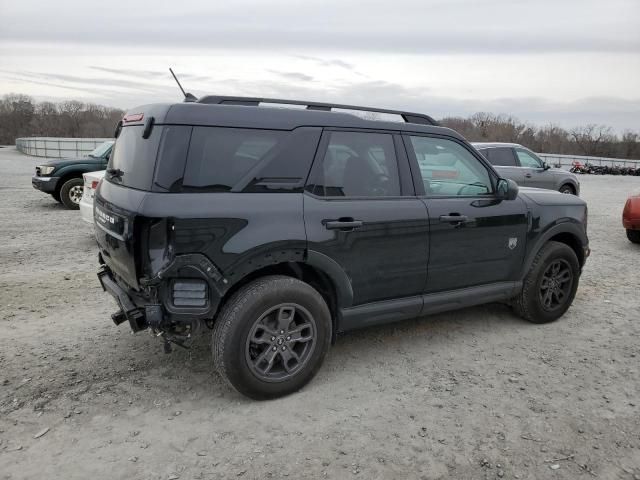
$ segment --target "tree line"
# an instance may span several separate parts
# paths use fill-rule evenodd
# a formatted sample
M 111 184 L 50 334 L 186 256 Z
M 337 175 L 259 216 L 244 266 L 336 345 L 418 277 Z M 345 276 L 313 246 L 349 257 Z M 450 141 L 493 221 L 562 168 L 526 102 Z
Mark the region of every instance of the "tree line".
M 533 126 L 508 115 L 499 115 L 481 112 L 475 114 L 468 118 L 454 117 L 445 118 L 439 121 L 441 125 L 454 129 L 464 136 L 468 140 L 474 142 L 509 142 L 521 144 L 536 152 L 575 155 L 598 156 L 603 157 L 629 159 L 640 159 L 640 134 L 630 130 L 625 131 L 620 135 L 616 134 L 611 127 L 604 125 L 590 124 L 569 129 L 563 128 L 552 124 L 540 127 Z
M 13 145 L 16 138 L 36 136 L 84 138 L 107 138 L 113 136 L 116 124 L 122 118 L 123 110 L 72 100 L 64 101 L 56 103 L 47 101 L 37 102 L 27 95 L 15 94 L 6 94 L 0 100 L 0 145 Z
M 592 124 L 568 129 L 553 125 L 539 127 L 524 123 L 512 116 L 480 112 L 467 118 L 457 117 L 448 117 L 440 120 L 441 125 L 454 129 L 470 141 L 484 142 L 508 142 L 519 143 L 539 153 L 548 153 L 597 156 L 619 158 L 640 159 L 640 133 L 629 130 L 617 135 L 609 126 Z M 0 144 L 14 144 L 16 138 L 35 136 L 70 137 L 112 137 L 117 122 L 122 118 L 123 110 L 72 100 L 57 103 L 45 101 L 36 103 L 30 96 L 18 94 L 7 94 L 0 101 Z

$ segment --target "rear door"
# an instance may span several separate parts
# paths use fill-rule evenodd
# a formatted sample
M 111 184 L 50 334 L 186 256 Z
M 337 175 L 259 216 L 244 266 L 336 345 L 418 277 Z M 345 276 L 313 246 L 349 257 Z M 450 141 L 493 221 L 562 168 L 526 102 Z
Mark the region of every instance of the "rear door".
M 325 130 L 322 137 L 304 197 L 304 215 L 309 250 L 329 257 L 344 271 L 349 279 L 353 293 L 353 306 L 389 299 L 422 295 L 426 281 L 428 254 L 428 222 L 425 204 L 415 197 L 407 159 L 402 148 L 400 136 L 378 131 L 342 130 Z M 418 314 L 422 305 L 416 303 L 414 314 Z
M 525 179 L 524 172 L 519 166 L 513 148 L 509 147 L 491 147 L 493 148 L 482 149 L 480 151 L 494 167 L 495 169 L 502 178 L 506 178 L 514 180 L 519 185 L 525 185 Z
M 510 201 L 498 200 L 495 195 L 495 176 L 472 148 L 458 140 L 448 137 L 408 134 L 404 138 L 416 184 L 416 190 L 428 209 L 430 234 L 430 248 L 427 286 L 424 292 L 431 293 L 515 280 L 521 267 L 524 254 L 528 219 L 526 206 L 520 198 Z M 457 172 L 456 177 L 435 179 L 423 173 L 444 165 Z

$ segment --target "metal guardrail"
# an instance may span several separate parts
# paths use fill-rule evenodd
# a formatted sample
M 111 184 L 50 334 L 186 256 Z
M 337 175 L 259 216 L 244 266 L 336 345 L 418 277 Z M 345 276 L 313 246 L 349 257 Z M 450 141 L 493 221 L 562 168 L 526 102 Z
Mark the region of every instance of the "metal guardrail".
M 584 164 L 589 163 L 593 165 L 608 166 L 620 166 L 640 168 L 640 160 L 626 159 L 620 159 L 603 157 L 585 156 L 566 155 L 560 154 L 550 154 L 538 153 L 536 154 L 550 165 L 559 165 L 562 167 L 571 167 L 573 162 L 579 162 L 584 165 Z
M 89 153 L 102 143 L 114 139 L 108 138 L 69 138 L 47 137 L 28 137 L 16 139 L 16 146 L 17 150 L 25 154 L 40 157 L 58 158 L 75 157 L 83 156 Z

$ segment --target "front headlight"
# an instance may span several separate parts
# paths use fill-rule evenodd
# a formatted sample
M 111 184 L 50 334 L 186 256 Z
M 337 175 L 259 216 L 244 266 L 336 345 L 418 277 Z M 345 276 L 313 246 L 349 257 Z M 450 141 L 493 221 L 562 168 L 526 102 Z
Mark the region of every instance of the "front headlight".
M 53 166 L 41 165 L 43 166 L 36 167 L 40 170 L 40 174 L 43 175 L 48 175 L 52 173 L 55 169 L 55 167 Z

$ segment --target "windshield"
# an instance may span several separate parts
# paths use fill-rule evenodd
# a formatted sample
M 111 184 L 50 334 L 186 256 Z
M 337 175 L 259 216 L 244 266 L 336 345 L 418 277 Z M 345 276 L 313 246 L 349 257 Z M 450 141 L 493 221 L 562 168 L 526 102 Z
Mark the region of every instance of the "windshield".
M 96 157 L 94 158 L 104 157 L 106 153 L 110 150 L 114 142 L 112 141 L 108 141 L 103 143 L 96 148 L 90 153 L 89 152 L 89 157 Z

